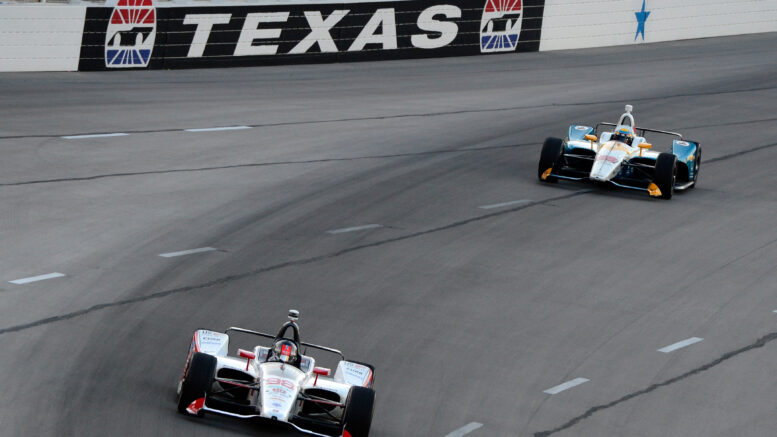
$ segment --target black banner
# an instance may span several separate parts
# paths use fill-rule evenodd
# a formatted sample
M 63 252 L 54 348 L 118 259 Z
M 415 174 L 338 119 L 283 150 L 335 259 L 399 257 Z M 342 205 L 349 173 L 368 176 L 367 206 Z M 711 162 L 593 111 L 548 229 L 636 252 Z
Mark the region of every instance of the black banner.
M 468 55 L 535 51 L 539 49 L 544 0 L 460 0 L 453 3 L 435 0 L 289 5 L 181 7 L 154 7 L 150 0 L 120 0 L 116 8 L 88 7 L 78 70 L 105 70 L 123 68 L 191 68 L 271 65 L 297 63 L 336 62 Z

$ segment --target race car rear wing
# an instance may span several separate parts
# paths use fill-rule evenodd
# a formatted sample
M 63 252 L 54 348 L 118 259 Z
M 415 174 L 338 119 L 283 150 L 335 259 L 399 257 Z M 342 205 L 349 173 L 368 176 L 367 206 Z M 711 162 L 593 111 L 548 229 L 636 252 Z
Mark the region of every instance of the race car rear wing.
M 277 336 L 269 334 L 237 327 L 230 327 L 224 332 L 229 334 L 229 331 L 239 332 L 249 334 L 255 335 L 266 338 L 272 339 L 274 340 Z M 346 360 L 343 353 L 336 349 L 300 341 L 300 345 L 336 354 L 340 356 L 342 360 Z
M 639 136 L 644 136 L 644 132 L 650 132 L 669 135 L 675 136 L 682 140 L 683 138 L 681 134 L 674 132 L 653 129 L 637 127 L 633 128 Z M 601 122 L 596 125 L 594 132 L 598 132 L 600 126 L 608 126 L 617 127 L 617 124 L 613 123 L 605 122 Z

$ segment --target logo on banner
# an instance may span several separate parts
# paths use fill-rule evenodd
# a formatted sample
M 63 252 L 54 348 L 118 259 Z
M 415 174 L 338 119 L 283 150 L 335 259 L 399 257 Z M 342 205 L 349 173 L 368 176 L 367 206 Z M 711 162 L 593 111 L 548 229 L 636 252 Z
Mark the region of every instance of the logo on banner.
M 106 68 L 122 68 L 147 67 L 153 50 L 156 31 L 156 13 L 151 0 L 119 0 L 113 11 L 106 31 L 105 52 Z
M 501 52 L 508 52 L 516 49 L 520 34 L 522 21 L 522 0 L 486 0 L 481 20 L 480 33 L 480 48 L 482 53 Z
M 637 29 L 634 40 L 636 41 L 640 34 L 642 35 L 642 40 L 645 41 L 645 25 L 648 18 L 651 12 L 652 11 L 646 11 L 646 2 L 647 1 L 643 0 L 642 8 L 641 11 L 635 12 L 636 17 L 637 21 Z

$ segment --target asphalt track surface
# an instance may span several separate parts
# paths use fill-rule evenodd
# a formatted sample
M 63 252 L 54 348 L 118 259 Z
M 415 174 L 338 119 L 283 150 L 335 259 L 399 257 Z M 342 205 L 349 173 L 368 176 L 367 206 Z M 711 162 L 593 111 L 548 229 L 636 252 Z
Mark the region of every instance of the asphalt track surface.
M 232 325 L 268 331 L 277 329 L 289 308 L 300 309 L 303 339 L 343 349 L 347 356 L 377 365 L 377 400 L 372 436 L 443 436 L 472 422 L 483 423 L 471 436 L 765 436 L 777 430 L 777 226 L 777 62 L 775 33 L 617 48 L 433 60 L 217 70 L 0 75 L 0 388 L 0 433 L 4 436 L 295 435 L 282 429 L 213 416 L 195 420 L 176 413 L 174 391 L 194 328 L 222 330 Z M 634 105 L 638 125 L 678 131 L 704 144 L 700 186 L 669 201 L 576 183 L 540 184 L 535 175 L 541 143 L 547 135 L 563 136 L 570 122 L 616 121 L 626 102 Z M 666 354 L 656 350 L 693 336 L 704 340 Z M 18 285 L 8 281 L 54 272 L 67 276 Z M 589 381 L 553 395 L 543 391 L 578 377 Z M 62 139 L 61 135 L 128 132 L 129 136 Z M 158 254 L 203 247 L 217 250 L 170 258 Z M 241 131 L 186 132 L 182 129 L 251 126 Z M 371 224 L 382 226 L 339 234 L 328 231 Z M 481 206 L 526 200 L 486 210 Z

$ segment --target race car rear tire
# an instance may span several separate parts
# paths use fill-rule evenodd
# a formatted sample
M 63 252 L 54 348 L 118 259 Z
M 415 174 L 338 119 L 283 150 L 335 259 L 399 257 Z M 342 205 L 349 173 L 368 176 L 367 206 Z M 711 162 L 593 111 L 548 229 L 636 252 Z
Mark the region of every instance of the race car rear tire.
M 694 176 L 693 183 L 690 188 L 692 189 L 696 187 L 697 182 L 700 169 L 701 160 L 702 152 L 701 145 L 697 145 L 697 149 L 695 154 L 694 167 Z
M 654 183 L 657 185 L 661 192 L 661 198 L 666 199 L 671 199 L 673 193 L 677 172 L 677 159 L 675 155 L 670 153 L 660 153 L 657 159 L 654 174 Z
M 538 178 L 544 182 L 555 183 L 559 180 L 555 177 L 549 176 L 543 180 L 542 176 L 549 168 L 556 169 L 562 153 L 563 145 L 563 140 L 558 138 L 548 137 L 544 142 L 538 166 Z
M 181 391 L 179 396 L 177 408 L 180 413 L 188 414 L 187 407 L 196 400 L 205 396 L 210 389 L 213 383 L 217 362 L 215 357 L 207 354 L 196 352 L 192 357 L 181 385 Z M 201 416 L 204 414 L 201 410 L 197 416 Z
M 372 419 L 374 406 L 375 396 L 374 390 L 368 388 L 353 386 L 350 390 L 346 402 L 345 411 L 343 421 L 343 436 L 360 437 L 368 437 Z

